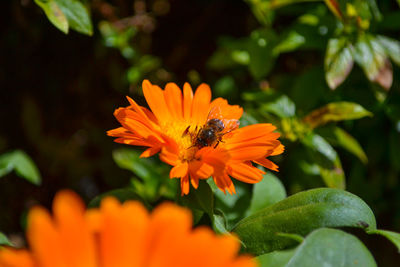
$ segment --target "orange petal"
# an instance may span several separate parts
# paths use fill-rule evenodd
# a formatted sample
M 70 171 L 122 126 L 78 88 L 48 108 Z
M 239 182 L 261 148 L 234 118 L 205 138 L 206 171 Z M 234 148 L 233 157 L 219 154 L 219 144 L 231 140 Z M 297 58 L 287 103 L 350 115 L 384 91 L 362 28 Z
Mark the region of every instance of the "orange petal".
M 220 109 L 221 115 L 224 118 L 229 120 L 230 119 L 234 119 L 239 120 L 243 114 L 243 110 L 240 106 L 236 105 L 229 105 L 227 101 L 228 100 L 226 100 L 222 98 L 216 98 L 211 102 L 210 109 L 214 107 L 218 107 Z
M 161 150 L 161 147 L 159 146 L 154 146 L 156 147 L 151 147 L 144 151 L 140 156 L 140 158 L 145 158 L 150 157 L 157 153 Z
M 192 186 L 196 189 L 198 188 L 199 184 L 199 178 L 196 176 L 191 176 L 190 174 L 190 179 Z
M 189 192 L 189 175 L 187 174 L 186 176 L 182 177 L 181 178 L 181 195 L 187 195 Z
M 54 217 L 60 236 L 65 259 L 69 266 L 80 267 L 97 267 L 97 258 L 94 239 L 90 232 L 85 220 L 84 214 L 85 212 L 85 206 L 81 199 L 74 193 L 70 191 L 61 191 L 56 196 L 53 202 L 53 209 Z
M 186 176 L 188 173 L 188 166 L 189 166 L 187 162 L 183 162 L 183 163 L 177 165 L 172 168 L 170 172 L 170 178 L 178 178 Z
M 168 109 L 167 105 L 165 101 L 163 90 L 157 86 L 151 84 L 148 80 L 144 80 L 142 84 L 143 89 L 143 93 L 150 108 L 156 117 L 160 124 L 161 123 L 167 123 L 171 120 L 171 116 Z
M 281 154 L 284 152 L 285 148 L 281 143 L 278 147 L 276 147 L 270 155 L 271 156 L 273 156 Z
M 227 143 L 231 144 L 236 143 L 245 143 L 251 141 L 251 140 L 260 138 L 265 140 L 269 140 L 278 138 L 280 134 L 276 133 L 275 132 L 272 136 L 268 135 L 270 134 L 277 128 L 271 124 L 256 124 L 252 125 L 246 126 L 235 131 L 235 133 L 228 141 L 227 139 Z
M 60 236 L 55 227 L 48 212 L 44 209 L 40 207 L 35 207 L 30 210 L 28 217 L 28 222 L 27 235 L 30 246 L 32 252 L 35 256 L 36 261 L 40 267 L 54 267 L 54 263 L 57 262 L 57 266 L 64 267 L 69 267 L 64 257 L 64 253 Z
M 265 156 L 268 151 L 268 149 L 264 146 L 250 146 L 248 147 L 242 147 L 237 149 L 231 150 L 230 149 L 230 153 L 232 160 L 243 161 L 255 160 Z
M 267 168 L 275 171 L 279 171 L 278 169 L 279 167 L 271 161 L 265 158 L 261 158 L 261 159 L 254 160 L 254 162 L 263 166 Z
M 168 83 L 165 88 L 164 95 L 166 103 L 172 116 L 177 119 L 182 119 L 183 117 L 182 93 L 178 86 L 174 83 Z
M 183 89 L 183 116 L 185 120 L 189 120 L 191 118 L 192 114 L 192 108 L 193 96 L 193 92 L 191 86 L 187 83 L 185 83 Z
M 192 113 L 193 122 L 198 125 L 202 125 L 205 124 L 210 108 L 211 92 L 211 90 L 209 86 L 205 84 L 201 84 L 197 89 L 194 96 L 193 101 L 192 110 L 191 115 Z
M 262 175 L 262 171 L 256 168 L 243 163 L 238 163 L 236 164 L 230 164 L 228 170 L 229 175 L 236 179 L 246 183 L 252 183 L 250 184 L 256 183 L 262 180 L 263 176 Z
M 140 266 L 144 266 L 144 255 L 146 247 L 143 246 L 147 232 L 147 226 L 149 218 L 147 211 L 144 208 L 139 202 L 129 201 L 125 202 L 122 206 L 115 198 L 108 197 L 103 200 L 100 207 L 102 219 L 101 224 L 101 229 L 99 234 L 101 262 L 103 267 L 112 267 L 116 266 L 121 267 Z
M 2 248 L 4 249 L 0 249 L 0 266 L 3 267 L 34 267 L 34 263 L 33 259 L 31 255 L 28 251 L 24 250 L 17 250 L 9 248 Z
M 146 266 L 176 266 L 181 267 L 182 249 L 186 246 L 190 245 L 188 238 L 192 224 L 192 218 L 191 213 L 189 210 L 181 208 L 171 203 L 164 203 L 155 208 L 151 215 L 149 230 L 149 234 L 146 245 L 148 249 L 147 259 L 148 259 Z

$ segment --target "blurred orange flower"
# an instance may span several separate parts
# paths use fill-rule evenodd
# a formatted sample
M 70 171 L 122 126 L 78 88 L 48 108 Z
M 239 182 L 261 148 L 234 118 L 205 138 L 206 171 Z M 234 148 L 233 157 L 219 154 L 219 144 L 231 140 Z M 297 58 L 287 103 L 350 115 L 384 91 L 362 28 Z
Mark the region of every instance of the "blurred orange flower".
M 259 124 L 238 128 L 238 122 L 243 112 L 242 108 L 236 105 L 229 105 L 225 99 L 219 98 L 211 101 L 211 90 L 208 85 L 202 84 L 198 87 L 194 95 L 191 86 L 186 82 L 183 88 L 183 94 L 178 86 L 173 83 L 168 83 L 164 90 L 144 79 L 142 86 L 144 95 L 151 111 L 138 105 L 135 101 L 127 96 L 130 106 L 118 109 L 113 113 L 122 126 L 107 132 L 107 134 L 117 138 L 115 142 L 137 146 L 150 147 L 142 153 L 141 157 L 149 157 L 159 152 L 161 160 L 173 166 L 170 172 L 170 178 L 181 178 L 181 194 L 189 194 L 189 180 L 194 188 L 198 187 L 199 179 L 206 179 L 212 176 L 217 186 L 224 192 L 235 193 L 235 189 L 230 176 L 247 183 L 256 183 L 260 181 L 264 172 L 253 166 L 252 162 L 259 164 L 269 169 L 277 171 L 279 167 L 265 157 L 281 154 L 285 148 L 277 139 L 280 135 L 274 131 L 276 127 L 271 124 Z
M 28 223 L 27 236 L 31 250 L 18 250 L 10 248 L 0 249 L 0 267 L 133 267 L 188 267 L 212 266 L 256 267 L 256 262 L 248 256 L 237 256 L 240 244 L 237 239 L 230 235 L 217 236 L 209 229 L 204 227 L 192 230 L 192 220 L 190 211 L 172 204 L 161 204 L 150 215 L 140 202 L 130 201 L 120 204 L 115 198 L 107 198 L 102 201 L 99 209 L 85 210 L 84 204 L 75 193 L 68 191 L 62 191 L 56 195 L 53 205 L 53 219 L 46 209 L 39 207 L 32 208 L 28 216 Z

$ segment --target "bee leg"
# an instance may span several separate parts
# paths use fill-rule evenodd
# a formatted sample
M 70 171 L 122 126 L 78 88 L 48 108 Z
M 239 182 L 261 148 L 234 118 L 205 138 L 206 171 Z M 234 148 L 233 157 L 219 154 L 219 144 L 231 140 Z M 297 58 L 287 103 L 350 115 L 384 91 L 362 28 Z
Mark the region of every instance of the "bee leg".
M 184 131 L 182 135 L 182 137 L 188 134 L 189 132 L 190 124 Z
M 213 148 L 215 149 L 218 145 L 220 142 L 220 140 L 218 140 L 216 144 L 215 144 Z

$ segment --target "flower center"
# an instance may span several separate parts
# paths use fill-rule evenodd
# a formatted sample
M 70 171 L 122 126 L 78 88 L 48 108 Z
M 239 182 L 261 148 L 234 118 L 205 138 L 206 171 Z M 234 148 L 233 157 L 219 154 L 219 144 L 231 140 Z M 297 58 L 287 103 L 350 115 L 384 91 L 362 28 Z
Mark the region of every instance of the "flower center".
M 194 141 L 196 137 L 197 131 L 202 127 L 194 124 L 189 121 L 182 120 L 178 120 L 174 121 L 167 123 L 169 124 L 162 125 L 161 129 L 163 133 L 174 140 L 177 144 L 179 148 L 179 158 L 183 161 L 192 161 L 198 149 L 194 144 Z

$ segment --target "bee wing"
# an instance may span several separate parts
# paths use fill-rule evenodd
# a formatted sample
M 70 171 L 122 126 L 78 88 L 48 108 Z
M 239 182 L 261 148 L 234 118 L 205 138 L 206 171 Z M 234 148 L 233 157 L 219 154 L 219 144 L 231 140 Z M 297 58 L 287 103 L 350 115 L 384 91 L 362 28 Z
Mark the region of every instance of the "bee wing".
M 217 119 L 223 120 L 223 118 L 221 110 L 219 106 L 213 106 L 210 110 L 208 115 L 207 118 L 207 122 L 210 119 L 216 118 Z
M 224 134 L 225 132 L 225 134 L 230 132 L 238 128 L 240 124 L 239 120 L 233 119 L 228 120 L 227 119 L 223 120 L 223 122 L 225 127 L 223 131 Z

